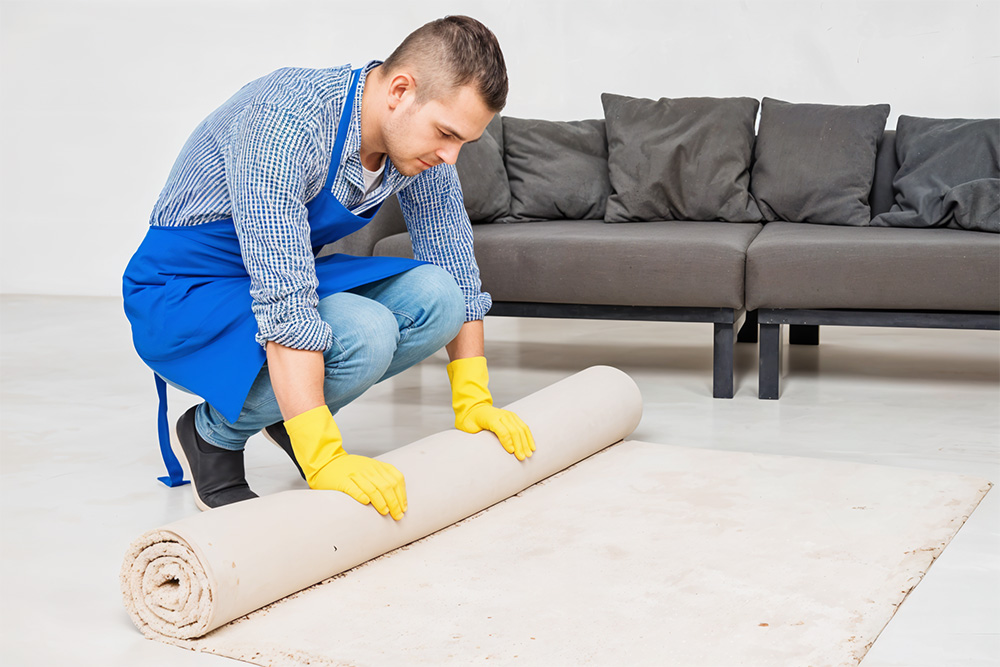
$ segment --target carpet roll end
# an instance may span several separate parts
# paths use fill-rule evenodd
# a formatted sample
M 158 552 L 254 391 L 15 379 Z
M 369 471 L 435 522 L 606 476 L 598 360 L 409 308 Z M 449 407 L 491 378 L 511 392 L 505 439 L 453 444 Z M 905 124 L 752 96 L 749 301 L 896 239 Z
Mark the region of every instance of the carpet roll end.
M 147 637 L 158 638 L 191 639 L 203 635 L 209 630 L 214 608 L 214 596 L 208 573 L 193 550 L 175 534 L 165 531 L 150 531 L 134 541 L 126 553 L 120 574 L 120 583 L 126 609 L 136 626 Z

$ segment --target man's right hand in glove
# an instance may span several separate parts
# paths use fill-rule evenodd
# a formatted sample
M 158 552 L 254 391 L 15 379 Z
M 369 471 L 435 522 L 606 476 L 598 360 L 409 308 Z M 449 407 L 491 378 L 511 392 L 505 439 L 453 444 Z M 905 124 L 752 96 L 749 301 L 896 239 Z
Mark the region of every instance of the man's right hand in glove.
M 370 504 L 382 515 L 390 514 L 394 520 L 400 520 L 407 508 L 407 502 L 404 477 L 399 470 L 390 464 L 367 457 L 349 454 L 342 448 L 342 437 L 328 407 L 324 405 L 302 413 L 284 422 L 293 450 L 311 488 L 342 491 L 363 504 Z

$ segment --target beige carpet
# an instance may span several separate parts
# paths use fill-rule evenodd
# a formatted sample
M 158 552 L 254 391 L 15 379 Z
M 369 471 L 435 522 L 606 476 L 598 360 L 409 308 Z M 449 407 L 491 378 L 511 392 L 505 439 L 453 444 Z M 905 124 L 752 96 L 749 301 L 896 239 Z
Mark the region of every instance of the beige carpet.
M 589 456 L 638 423 L 637 394 L 627 377 L 611 369 L 591 369 L 519 402 L 538 435 L 539 473 L 566 467 L 569 451 L 590 458 L 517 494 L 526 478 L 513 485 L 516 496 L 421 540 L 365 563 L 365 554 L 350 556 L 362 565 L 227 624 L 260 601 L 301 590 L 322 567 L 346 569 L 333 561 L 355 544 L 386 551 L 382 531 L 400 545 L 411 541 L 401 525 L 379 521 L 373 538 L 371 517 L 349 504 L 324 506 L 324 514 L 345 512 L 331 524 L 318 519 L 314 531 L 299 527 L 267 528 L 268 517 L 286 517 L 302 503 L 340 494 L 289 492 L 196 516 L 152 532 L 137 541 L 122 570 L 126 605 L 148 637 L 257 664 L 366 665 L 518 664 L 529 665 L 850 665 L 858 662 L 899 605 L 990 488 L 986 480 L 948 474 L 807 459 L 706 450 L 627 441 Z M 449 526 L 462 494 L 446 494 L 448 474 L 464 469 L 468 493 L 483 501 L 480 491 L 512 476 L 506 457 L 479 460 L 493 450 L 487 437 L 441 434 L 398 450 L 413 470 L 409 512 L 439 495 L 451 501 L 422 517 L 418 511 L 412 524 Z M 440 464 L 416 469 L 440 449 L 451 459 L 467 449 L 476 456 L 442 472 Z M 302 553 L 301 535 L 312 535 L 314 553 Z M 569 415 L 560 428 L 547 414 Z M 342 524 L 357 535 L 332 535 Z M 616 423 L 613 412 L 628 414 Z

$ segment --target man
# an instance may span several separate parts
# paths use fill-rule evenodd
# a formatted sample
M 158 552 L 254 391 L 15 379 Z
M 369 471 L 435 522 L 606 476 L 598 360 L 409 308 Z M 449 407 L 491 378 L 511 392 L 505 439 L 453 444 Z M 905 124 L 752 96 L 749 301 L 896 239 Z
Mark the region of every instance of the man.
M 262 430 L 291 456 L 312 489 L 338 489 L 398 521 L 407 507 L 403 475 L 390 464 L 346 453 L 333 414 L 378 382 L 398 373 L 446 346 L 457 428 L 470 432 L 492 430 L 506 450 L 523 462 L 535 450 L 530 430 L 515 414 L 492 407 L 484 349 L 482 320 L 492 301 L 481 289 L 470 227 L 454 165 L 462 144 L 479 138 L 493 116 L 505 106 L 508 85 L 503 55 L 493 33 L 473 18 L 454 16 L 431 22 L 409 35 L 384 63 L 374 61 L 357 71 L 346 67 L 321 70 L 282 69 L 246 85 L 198 126 L 183 148 L 152 213 L 148 234 L 125 270 L 123 294 L 137 352 L 155 372 L 161 399 L 160 438 L 171 486 L 184 482 L 168 444 L 164 381 L 206 399 L 183 414 L 176 424 L 176 454 L 187 462 L 197 505 L 203 510 L 256 497 L 244 478 L 243 447 L 248 437 Z M 333 256 L 315 258 L 320 248 L 366 225 L 385 197 L 397 193 L 418 259 Z

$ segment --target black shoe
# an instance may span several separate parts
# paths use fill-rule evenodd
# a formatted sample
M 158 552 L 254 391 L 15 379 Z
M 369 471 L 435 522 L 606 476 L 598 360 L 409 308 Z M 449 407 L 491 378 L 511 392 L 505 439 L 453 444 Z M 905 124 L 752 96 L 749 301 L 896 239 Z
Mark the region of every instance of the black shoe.
M 305 481 L 306 477 L 299 464 L 295 456 L 290 439 L 282 421 L 267 427 L 262 431 L 265 437 L 273 443 L 280 447 L 290 457 L 301 476 Z
M 245 472 L 243 451 L 228 450 L 213 445 L 204 440 L 196 430 L 194 417 L 197 406 L 191 408 L 178 419 L 175 429 L 176 441 L 172 444 L 176 455 L 190 472 L 195 501 L 200 510 L 205 510 L 258 497 L 249 487 L 245 479 Z

